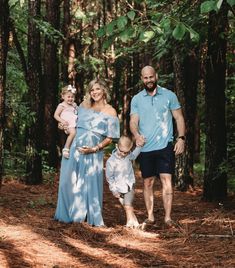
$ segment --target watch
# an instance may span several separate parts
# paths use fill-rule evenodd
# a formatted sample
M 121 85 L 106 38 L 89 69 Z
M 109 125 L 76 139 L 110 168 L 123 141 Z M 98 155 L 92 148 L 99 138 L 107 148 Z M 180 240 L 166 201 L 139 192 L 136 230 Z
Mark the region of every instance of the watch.
M 186 137 L 184 136 L 180 136 L 176 139 L 182 139 L 184 142 L 186 139 Z

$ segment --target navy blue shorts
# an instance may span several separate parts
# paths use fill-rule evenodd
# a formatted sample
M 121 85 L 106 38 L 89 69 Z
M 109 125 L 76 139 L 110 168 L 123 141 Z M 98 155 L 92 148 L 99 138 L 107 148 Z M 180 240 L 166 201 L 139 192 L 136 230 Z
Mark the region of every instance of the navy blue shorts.
M 174 174 L 175 164 L 175 154 L 173 150 L 174 148 L 172 142 L 169 142 L 166 148 L 165 148 L 158 150 L 147 152 L 141 152 L 138 159 L 140 166 L 141 173 L 143 178 L 146 178 L 155 176 L 159 176 L 160 173 Z

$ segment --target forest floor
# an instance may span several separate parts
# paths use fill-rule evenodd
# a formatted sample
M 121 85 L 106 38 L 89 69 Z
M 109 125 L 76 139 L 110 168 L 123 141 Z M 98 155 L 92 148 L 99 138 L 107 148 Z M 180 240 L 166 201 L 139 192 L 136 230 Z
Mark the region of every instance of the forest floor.
M 90 267 L 94 268 L 103 267 L 119 268 L 156 267 L 235 267 L 235 196 L 230 194 L 228 201 L 222 205 L 202 202 L 202 189 L 197 188 L 192 192 L 181 192 L 175 191 L 173 211 L 173 218 L 181 225 L 174 229 L 166 229 L 162 223 L 163 217 L 163 208 L 161 198 L 161 188 L 158 181 L 155 186 L 155 213 L 157 221 L 156 225 L 148 227 L 145 231 L 128 229 L 124 227 L 125 221 L 125 216 L 121 207 L 118 202 L 110 193 L 106 182 L 104 188 L 104 204 L 103 215 L 107 228 L 92 227 L 85 223 L 79 224 L 64 224 L 53 220 L 57 200 L 58 177 L 51 183 L 35 186 L 29 186 L 15 180 L 5 180 L 0 191 L 0 268 L 44 267 L 63 268 Z M 142 191 L 142 182 L 137 172 L 136 198 L 134 205 L 137 217 L 141 223 L 146 217 Z

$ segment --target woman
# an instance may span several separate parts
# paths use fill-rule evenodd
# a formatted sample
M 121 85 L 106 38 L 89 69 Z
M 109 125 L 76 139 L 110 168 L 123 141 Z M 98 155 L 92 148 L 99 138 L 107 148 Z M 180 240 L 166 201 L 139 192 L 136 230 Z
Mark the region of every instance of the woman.
M 83 222 L 85 221 L 94 226 L 104 226 L 102 215 L 103 183 L 103 148 L 111 143 L 113 138 L 119 138 L 119 123 L 115 109 L 107 103 L 110 99 L 107 88 L 103 81 L 99 80 L 94 80 L 89 83 L 88 90 L 85 99 L 78 108 L 78 118 L 76 135 L 71 146 L 69 159 L 62 158 L 58 198 L 57 207 L 55 215 L 55 219 L 64 222 Z

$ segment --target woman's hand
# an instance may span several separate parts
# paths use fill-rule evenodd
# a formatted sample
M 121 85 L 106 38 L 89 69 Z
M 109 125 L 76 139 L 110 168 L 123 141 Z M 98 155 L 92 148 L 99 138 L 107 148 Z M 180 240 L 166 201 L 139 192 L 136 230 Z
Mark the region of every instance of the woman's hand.
M 96 147 L 95 147 L 81 146 L 83 147 L 79 147 L 78 150 L 80 153 L 84 154 L 88 154 L 97 152 L 97 151 Z

